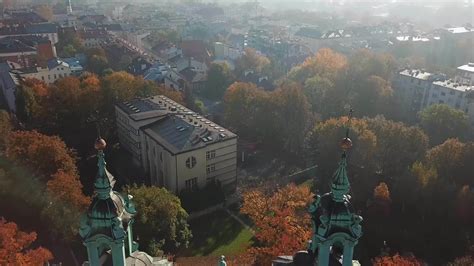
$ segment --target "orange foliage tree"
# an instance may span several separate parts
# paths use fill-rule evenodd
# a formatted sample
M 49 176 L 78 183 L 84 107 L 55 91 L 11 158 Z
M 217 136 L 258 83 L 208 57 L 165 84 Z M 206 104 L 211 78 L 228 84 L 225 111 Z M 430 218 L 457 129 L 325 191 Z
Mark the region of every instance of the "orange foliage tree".
M 68 239 L 74 235 L 78 227 L 79 217 L 80 213 L 88 206 L 90 199 L 83 194 L 82 190 L 82 186 L 75 163 L 75 159 L 71 150 L 67 148 L 63 141 L 59 137 L 53 136 L 47 136 L 34 131 L 14 131 L 10 135 L 6 150 L 6 157 L 32 170 L 46 185 L 46 192 L 47 202 L 42 211 L 42 215 L 51 225 L 52 232 L 62 236 L 63 239 Z
M 373 260 L 373 265 L 376 266 L 419 266 L 423 265 L 421 261 L 414 257 L 413 255 L 404 257 L 398 254 L 393 255 L 395 256 L 390 256 L 378 257 Z
M 36 239 L 36 232 L 27 233 L 20 231 L 15 223 L 11 222 L 7 222 L 2 218 L 0 218 L 0 265 L 43 265 L 53 258 L 53 256 L 49 250 L 41 247 L 34 249 L 27 249 Z
M 47 136 L 35 131 L 14 131 L 10 136 L 8 143 L 7 142 L 6 154 L 8 158 L 20 162 L 32 170 L 37 174 L 42 176 L 46 179 L 49 180 L 52 175 L 56 173 L 61 169 L 65 172 L 75 175 L 77 174 L 73 152 L 67 148 L 63 141 L 59 137 L 53 136 Z
M 250 253 L 255 254 L 259 262 L 268 265 L 271 259 L 282 254 L 291 254 L 296 251 L 304 249 L 308 241 L 311 237 L 311 226 L 310 217 L 306 210 L 307 206 L 312 201 L 312 195 L 307 187 L 299 187 L 293 184 L 291 184 L 283 188 L 279 189 L 271 196 L 267 195 L 261 190 L 251 190 L 243 194 L 243 204 L 240 212 L 249 216 L 253 222 L 256 231 L 255 236 L 259 243 L 258 247 L 251 248 Z
M 374 198 L 378 200 L 389 201 L 391 200 L 390 196 L 390 192 L 388 187 L 386 183 L 382 182 L 377 186 L 375 187 L 374 192 Z

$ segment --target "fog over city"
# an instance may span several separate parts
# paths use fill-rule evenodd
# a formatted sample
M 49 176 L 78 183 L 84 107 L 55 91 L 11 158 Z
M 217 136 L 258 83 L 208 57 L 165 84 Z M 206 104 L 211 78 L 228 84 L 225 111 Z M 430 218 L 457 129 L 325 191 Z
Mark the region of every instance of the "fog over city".
M 0 265 L 181 266 L 314 266 L 368 266 L 474 265 L 474 31 L 474 6 L 472 0 L 344 0 L 128 0 L 0 0 Z

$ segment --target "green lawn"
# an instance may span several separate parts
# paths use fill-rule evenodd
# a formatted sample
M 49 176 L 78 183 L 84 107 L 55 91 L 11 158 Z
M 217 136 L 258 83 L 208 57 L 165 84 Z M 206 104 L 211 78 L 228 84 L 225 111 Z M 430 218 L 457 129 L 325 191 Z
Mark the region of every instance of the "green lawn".
M 188 248 L 179 252 L 181 256 L 215 256 L 224 255 L 228 256 L 235 255 L 245 252 L 252 244 L 252 240 L 253 236 L 250 230 L 244 227 L 225 212 L 221 210 L 208 215 L 203 216 L 190 222 L 191 229 L 193 234 L 193 238 Z

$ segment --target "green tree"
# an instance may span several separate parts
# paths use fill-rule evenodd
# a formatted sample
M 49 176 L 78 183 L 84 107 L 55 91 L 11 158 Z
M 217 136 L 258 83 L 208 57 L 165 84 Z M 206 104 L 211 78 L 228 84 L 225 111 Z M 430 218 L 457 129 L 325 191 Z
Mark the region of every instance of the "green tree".
M 469 128 L 468 116 L 464 112 L 452 108 L 444 104 L 435 104 L 437 105 L 432 105 L 420 112 L 420 122 L 421 126 L 430 137 L 430 144 L 435 145 L 439 144 L 450 138 L 459 138 L 464 139 Z
M 107 57 L 98 55 L 92 55 L 88 60 L 88 68 L 90 71 L 100 75 L 103 74 L 104 70 L 108 68 L 109 67 L 109 63 Z
M 327 78 L 321 77 L 317 75 L 306 80 L 304 84 L 304 92 L 311 106 L 313 112 L 318 113 L 324 117 L 328 117 L 331 111 L 335 108 L 340 108 L 340 104 L 338 104 L 338 96 L 335 90 L 335 86 L 334 82 Z
M 275 114 L 277 129 L 273 134 L 277 132 L 282 136 L 282 148 L 286 151 L 295 154 L 300 153 L 303 146 L 308 128 L 311 121 L 311 115 L 309 110 L 310 106 L 301 88 L 297 86 L 285 86 L 270 94 L 270 99 L 275 102 Z M 261 115 L 266 116 L 266 113 L 261 113 Z
M 21 85 L 16 92 L 16 97 L 15 102 L 16 100 L 17 115 L 20 120 L 24 122 L 28 122 L 32 120 L 39 110 L 39 106 L 37 101 L 37 97 L 34 92 L 33 88 L 27 86 Z
M 267 95 L 263 90 L 257 88 L 254 83 L 234 82 L 227 90 L 224 96 L 224 104 L 225 108 L 224 115 L 224 119 L 229 126 L 244 137 L 254 136 L 255 130 L 260 130 L 261 128 L 255 128 L 257 117 L 262 110 L 262 103 L 266 101 Z M 271 115 L 268 112 L 267 115 Z
M 371 119 L 366 119 L 369 129 L 376 135 L 377 139 L 375 155 L 373 161 L 376 163 L 377 171 L 386 176 L 398 176 L 406 172 L 411 167 L 414 162 L 422 159 L 423 158 L 428 147 L 428 138 L 426 135 L 420 128 L 408 126 L 400 122 L 396 122 L 386 119 L 382 116 L 378 116 Z
M 142 186 L 133 186 L 129 188 L 129 194 L 133 195 L 133 200 L 138 210 L 140 210 L 137 214 L 134 226 L 135 233 L 140 237 L 140 242 L 149 247 L 154 246 L 155 252 L 157 247 L 166 252 L 176 251 L 176 249 L 182 246 L 186 248 L 192 235 L 186 220 L 188 215 L 181 205 L 179 198 L 163 188 Z
M 205 90 L 203 91 L 206 97 L 214 99 L 218 99 L 223 96 L 227 88 L 232 82 L 233 79 L 232 74 L 227 64 L 219 64 L 213 63 L 210 67 L 208 73 L 207 84 Z

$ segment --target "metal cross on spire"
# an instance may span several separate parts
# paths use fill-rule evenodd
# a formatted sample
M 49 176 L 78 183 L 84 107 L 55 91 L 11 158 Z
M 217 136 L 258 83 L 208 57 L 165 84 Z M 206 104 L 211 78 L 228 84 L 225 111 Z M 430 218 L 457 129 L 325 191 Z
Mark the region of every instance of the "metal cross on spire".
M 343 158 L 347 157 L 346 156 L 346 152 L 352 147 L 352 142 L 350 138 L 349 139 L 350 125 L 352 118 L 353 114 L 353 110 L 354 109 L 350 108 L 346 125 L 346 133 L 345 138 L 343 138 L 340 144 L 342 149 L 343 149 Z

